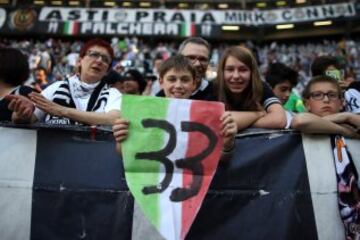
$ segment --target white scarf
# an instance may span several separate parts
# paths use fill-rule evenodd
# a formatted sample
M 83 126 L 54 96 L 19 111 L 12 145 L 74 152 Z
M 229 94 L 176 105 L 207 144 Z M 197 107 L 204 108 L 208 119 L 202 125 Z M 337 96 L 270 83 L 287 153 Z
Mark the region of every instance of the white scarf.
M 75 75 L 69 78 L 69 84 L 70 92 L 72 96 L 77 109 L 81 109 L 82 110 L 86 109 L 86 107 L 91 95 L 100 82 L 92 83 L 91 84 L 80 81 L 79 76 Z

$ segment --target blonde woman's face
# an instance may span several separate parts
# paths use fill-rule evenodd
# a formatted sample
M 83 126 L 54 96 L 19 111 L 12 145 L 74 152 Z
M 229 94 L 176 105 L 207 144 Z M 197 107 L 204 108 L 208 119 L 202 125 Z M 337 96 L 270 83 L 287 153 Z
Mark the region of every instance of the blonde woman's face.
M 224 83 L 231 93 L 236 94 L 243 93 L 250 83 L 251 77 L 251 71 L 249 67 L 242 62 L 240 61 L 236 58 L 232 56 L 230 56 L 226 59 L 224 67 Z

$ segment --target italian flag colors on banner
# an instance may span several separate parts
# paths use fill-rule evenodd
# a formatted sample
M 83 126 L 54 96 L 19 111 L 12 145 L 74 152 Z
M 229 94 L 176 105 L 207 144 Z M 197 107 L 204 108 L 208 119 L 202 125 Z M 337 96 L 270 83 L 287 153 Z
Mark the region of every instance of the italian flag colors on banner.
M 64 34 L 71 35 L 77 34 L 79 33 L 80 23 L 78 22 L 72 21 L 68 21 L 64 23 L 64 27 L 63 32 Z
M 183 23 L 182 22 L 181 27 L 180 35 L 183 37 L 196 36 L 196 24 L 192 23 Z
M 221 123 L 220 118 L 224 111 L 223 103 L 150 97 L 124 95 L 122 102 L 122 117 L 130 121 L 128 139 L 122 143 L 122 150 L 124 162 L 126 180 L 130 190 L 144 214 L 165 239 L 184 239 L 190 228 L 199 210 L 217 167 L 221 154 L 223 140 L 220 135 Z

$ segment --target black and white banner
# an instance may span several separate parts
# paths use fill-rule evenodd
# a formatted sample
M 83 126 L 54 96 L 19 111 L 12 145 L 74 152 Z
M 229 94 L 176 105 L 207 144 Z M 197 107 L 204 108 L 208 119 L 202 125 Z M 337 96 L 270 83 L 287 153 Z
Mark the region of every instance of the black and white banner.
M 185 10 L 159 9 L 134 9 L 112 8 L 73 8 L 69 7 L 17 8 L 0 8 L 0 34 L 22 34 L 26 33 L 37 34 L 81 36 L 103 35 L 108 36 L 125 36 L 129 35 L 148 36 L 165 36 L 178 37 L 199 36 L 216 38 L 222 36 L 222 25 L 238 25 L 252 28 L 272 26 L 276 24 L 291 23 L 304 23 L 313 21 L 326 20 L 343 21 L 357 19 L 359 16 L 358 4 L 350 2 L 348 3 L 342 3 L 303 7 L 268 10 Z
M 187 10 L 155 9 L 119 9 L 94 8 L 90 9 L 82 8 L 64 8 L 46 7 L 42 8 L 39 17 L 39 21 L 49 21 L 47 22 L 60 21 L 97 22 L 134 23 L 183 23 L 202 24 L 206 23 L 222 25 L 236 24 L 237 25 L 259 25 L 309 21 L 341 17 L 350 17 L 356 15 L 355 4 L 350 2 L 350 3 L 331 4 L 315 6 L 269 10 Z
M 121 159 L 115 151 L 115 144 L 111 132 L 102 131 L 48 128 L 30 129 L 0 127 L 0 239 L 157 239 L 157 234 L 145 220 L 127 188 Z M 292 132 L 272 132 L 242 135 L 236 139 L 236 147 L 233 159 L 220 165 L 198 215 L 186 239 L 317 239 L 322 240 L 335 239 L 344 240 L 344 233 L 338 210 L 336 180 L 333 156 L 331 152 L 330 140 L 328 136 L 310 136 Z M 355 161 L 355 165 L 360 169 L 360 142 L 356 140 L 348 140 L 349 149 Z

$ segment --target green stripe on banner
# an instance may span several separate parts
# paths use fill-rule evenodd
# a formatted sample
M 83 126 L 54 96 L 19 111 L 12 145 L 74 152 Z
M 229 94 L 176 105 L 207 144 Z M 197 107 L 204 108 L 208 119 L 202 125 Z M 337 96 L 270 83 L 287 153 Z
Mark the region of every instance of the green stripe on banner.
M 182 23 L 181 26 L 181 34 L 180 32 L 181 36 L 186 37 L 187 35 L 187 24 L 186 23 Z
M 161 98 L 124 95 L 122 102 L 122 116 L 126 119 L 131 119 L 129 127 L 129 131 L 128 140 L 133 139 L 133 142 L 136 142 L 136 146 L 130 145 L 128 141 L 124 141 L 122 145 L 124 161 L 125 173 L 128 185 L 135 198 L 139 199 L 139 205 L 142 206 L 148 205 L 147 209 L 142 209 L 151 220 L 154 225 L 159 226 L 160 223 L 159 194 L 150 194 L 145 197 L 139 197 L 143 195 L 142 190 L 144 186 L 138 183 L 146 182 L 150 185 L 155 185 L 159 183 L 159 170 L 161 165 L 158 161 L 154 161 L 143 159 L 135 159 L 136 150 L 141 148 L 143 152 L 157 151 L 163 148 L 165 135 L 164 131 L 158 128 L 143 128 L 141 121 L 146 118 L 159 119 L 166 119 L 169 102 Z M 134 108 L 134 102 L 146 102 L 146 108 Z M 154 136 L 150 138 L 154 141 L 146 142 L 141 139 L 149 139 L 149 135 Z
M 69 22 L 65 22 L 63 31 L 65 34 L 69 34 L 70 31 L 69 30 L 70 25 Z

